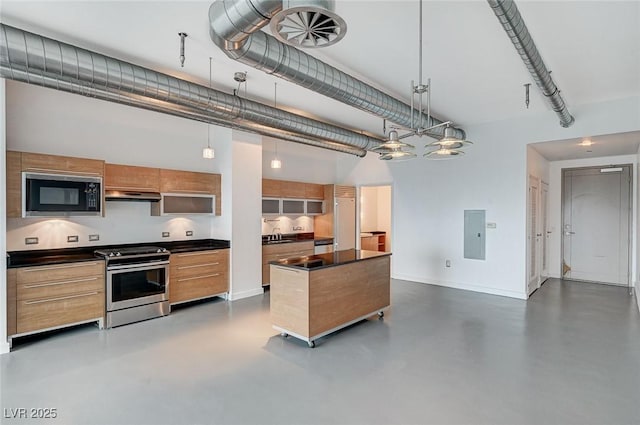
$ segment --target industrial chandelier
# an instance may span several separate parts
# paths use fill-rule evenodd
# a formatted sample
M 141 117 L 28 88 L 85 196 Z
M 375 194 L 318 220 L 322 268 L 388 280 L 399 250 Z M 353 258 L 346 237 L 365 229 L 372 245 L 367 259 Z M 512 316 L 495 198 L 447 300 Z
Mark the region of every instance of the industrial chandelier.
M 431 125 L 433 121 L 430 112 L 431 79 L 427 79 L 427 84 L 422 83 L 422 0 L 419 1 L 419 74 L 417 86 L 412 79 L 411 108 L 411 124 L 409 128 L 403 127 L 397 127 L 408 132 L 400 136 L 395 129 L 390 130 L 386 141 L 371 150 L 380 154 L 379 160 L 387 160 L 400 161 L 415 158 L 416 154 L 410 151 L 414 146 L 399 140 L 413 136 L 421 137 L 428 134 L 431 130 L 445 125 L 444 136 L 440 139 L 426 145 L 427 150 L 423 156 L 429 159 L 448 159 L 465 154 L 460 150 L 473 142 L 456 138 L 455 131 L 451 126 L 452 122 L 448 121 L 435 125 Z M 427 117 L 425 122 L 424 116 L 425 102 Z M 383 130 L 386 135 L 386 124 L 383 124 Z M 413 120 L 417 111 L 418 117 Z

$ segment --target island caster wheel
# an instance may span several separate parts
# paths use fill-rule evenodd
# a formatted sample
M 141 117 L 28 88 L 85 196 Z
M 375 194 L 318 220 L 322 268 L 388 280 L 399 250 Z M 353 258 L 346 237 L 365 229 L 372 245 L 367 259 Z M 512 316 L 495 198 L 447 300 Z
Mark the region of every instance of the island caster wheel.
M 378 312 L 378 314 L 379 318 L 383 318 L 384 316 L 384 311 L 382 311 Z
M 287 333 L 283 332 L 280 334 L 283 338 L 287 338 L 289 335 Z
M 309 340 L 308 345 L 310 348 L 314 348 L 315 347 L 315 343 L 314 341 L 310 341 Z

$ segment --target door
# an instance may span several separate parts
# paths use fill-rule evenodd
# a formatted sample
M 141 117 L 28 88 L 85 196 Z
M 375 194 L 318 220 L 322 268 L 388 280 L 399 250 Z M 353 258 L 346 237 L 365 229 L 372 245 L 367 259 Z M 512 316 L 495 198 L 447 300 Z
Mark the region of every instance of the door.
M 335 250 L 355 249 L 356 222 L 356 217 L 355 198 L 336 198 L 336 205 L 335 218 L 336 222 L 335 243 Z
M 547 217 L 548 203 L 549 184 L 543 181 L 541 183 L 539 217 L 540 215 L 540 233 L 542 233 L 541 238 L 542 242 L 540 248 L 540 284 L 546 280 L 549 276 L 548 267 L 548 251 L 549 241 L 551 233 L 548 229 L 548 221 Z
M 629 280 L 630 226 L 630 185 L 631 165 L 602 168 L 568 169 L 563 171 L 563 278 L 628 286 Z
M 539 188 L 540 184 L 538 177 L 529 176 L 528 203 L 529 208 L 528 217 L 527 248 L 528 264 L 527 294 L 531 294 L 534 290 L 538 288 L 540 281 L 540 270 L 539 259 L 541 234 L 539 230 Z

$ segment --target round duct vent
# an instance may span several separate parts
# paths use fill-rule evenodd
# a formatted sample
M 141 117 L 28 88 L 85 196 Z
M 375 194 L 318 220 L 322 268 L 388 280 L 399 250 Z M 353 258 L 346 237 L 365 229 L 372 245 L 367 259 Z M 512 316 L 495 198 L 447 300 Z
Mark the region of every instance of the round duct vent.
M 272 33 L 282 42 L 298 47 L 307 48 L 325 47 L 334 44 L 343 38 L 347 29 L 345 21 L 329 9 L 331 2 L 327 1 L 299 1 L 297 2 L 285 2 L 285 7 L 272 18 L 270 24 Z M 292 3 L 298 6 L 285 8 L 287 3 Z

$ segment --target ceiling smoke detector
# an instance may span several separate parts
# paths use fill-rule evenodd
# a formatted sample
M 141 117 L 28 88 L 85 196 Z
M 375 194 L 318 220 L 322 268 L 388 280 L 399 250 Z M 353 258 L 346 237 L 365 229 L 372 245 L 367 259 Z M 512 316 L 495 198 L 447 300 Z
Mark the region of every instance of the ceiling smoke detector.
M 325 47 L 336 43 L 342 39 L 346 33 L 347 28 L 344 20 L 333 12 L 333 1 L 327 0 L 320 0 L 290 1 L 284 0 L 283 9 L 270 20 L 271 31 L 280 41 L 297 47 L 308 48 Z

